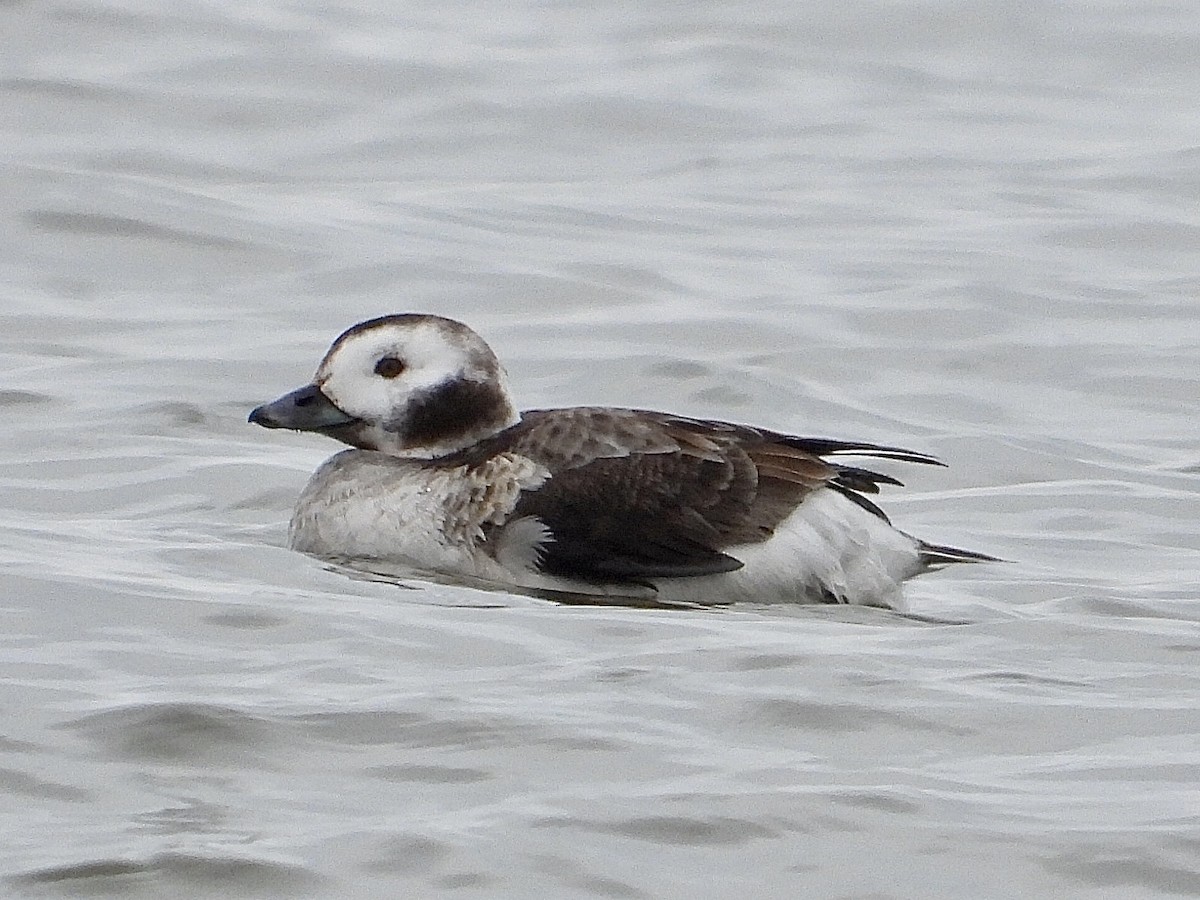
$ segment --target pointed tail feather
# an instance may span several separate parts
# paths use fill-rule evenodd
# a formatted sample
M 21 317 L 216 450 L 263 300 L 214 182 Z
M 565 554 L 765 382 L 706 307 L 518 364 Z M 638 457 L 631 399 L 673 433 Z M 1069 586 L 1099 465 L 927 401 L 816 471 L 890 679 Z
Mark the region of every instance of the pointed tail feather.
M 804 438 L 787 435 L 776 436 L 781 442 L 821 457 L 834 456 L 860 456 L 895 460 L 928 465 L 945 466 L 941 461 L 930 455 L 897 447 L 861 442 L 850 442 L 820 438 Z
M 927 568 L 933 568 L 955 563 L 1005 562 L 1000 558 L 977 552 L 919 541 L 919 551 L 921 563 Z

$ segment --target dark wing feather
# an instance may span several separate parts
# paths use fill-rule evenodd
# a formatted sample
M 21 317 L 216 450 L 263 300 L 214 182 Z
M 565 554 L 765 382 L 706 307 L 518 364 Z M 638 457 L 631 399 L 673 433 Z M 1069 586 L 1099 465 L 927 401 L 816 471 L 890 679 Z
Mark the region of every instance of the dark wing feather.
M 627 580 L 712 574 L 740 569 L 741 562 L 723 551 L 733 545 L 763 541 L 813 491 L 828 485 L 874 514 L 884 516 L 862 493 L 876 493 L 880 483 L 900 484 L 889 476 L 825 461 L 820 455 L 858 454 L 929 463 L 933 458 L 897 448 L 794 437 L 740 425 L 637 410 L 598 408 L 527 411 L 520 423 L 477 446 L 444 460 L 448 465 L 475 464 L 496 453 L 512 452 L 536 461 L 551 473 L 539 488 L 522 492 L 510 518 L 536 516 L 554 537 L 543 549 L 541 567 L 552 574 L 595 580 Z
M 538 517 L 555 537 L 545 548 L 541 564 L 548 573 L 581 578 L 628 579 L 713 574 L 735 570 L 742 564 L 720 549 L 730 544 L 729 536 L 746 530 L 757 490 L 757 472 L 749 458 L 725 440 L 713 440 L 703 432 L 622 410 L 580 409 L 527 413 L 510 449 L 546 466 L 552 475 L 539 489 L 522 493 L 513 515 Z

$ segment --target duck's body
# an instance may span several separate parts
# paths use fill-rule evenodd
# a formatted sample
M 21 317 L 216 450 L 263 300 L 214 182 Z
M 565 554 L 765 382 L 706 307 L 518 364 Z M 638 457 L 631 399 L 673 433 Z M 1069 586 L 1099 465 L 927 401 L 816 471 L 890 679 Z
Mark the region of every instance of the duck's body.
M 847 454 L 936 464 L 930 456 L 885 446 L 795 437 L 749 427 L 640 410 L 585 407 L 515 413 L 500 366 L 483 340 L 459 323 L 433 316 L 404 314 L 364 322 L 340 336 L 322 362 L 314 383 L 252 412 L 250 420 L 266 426 L 320 431 L 359 448 L 336 454 L 318 469 L 298 500 L 289 531 L 292 548 L 326 558 L 387 561 L 516 587 L 694 602 L 834 602 L 893 606 L 901 581 L 937 565 L 991 557 L 924 543 L 892 527 L 882 512 L 864 496 L 896 479 L 833 461 Z

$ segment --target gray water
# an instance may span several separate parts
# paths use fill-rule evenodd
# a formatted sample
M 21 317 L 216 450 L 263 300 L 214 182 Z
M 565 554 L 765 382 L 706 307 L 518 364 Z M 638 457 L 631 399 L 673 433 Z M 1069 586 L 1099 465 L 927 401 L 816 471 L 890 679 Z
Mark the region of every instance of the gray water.
M 1200 451 L 1197 439 L 1200 317 L 1200 7 L 1193 2 L 558 2 L 203 2 L 56 0 L 0 5 L 2 382 L 0 386 L 0 895 L 19 897 L 1155 898 L 1200 895 Z M 1013 561 L 944 571 L 907 586 L 910 613 L 769 606 L 694 611 L 574 606 L 451 585 L 365 580 L 285 549 L 290 504 L 333 444 L 245 425 L 249 408 L 305 381 L 331 338 L 361 317 L 417 309 L 465 319 L 498 349 L 523 405 L 630 404 L 935 452 L 950 468 L 888 467 L 909 484 L 881 501 L 904 530 Z

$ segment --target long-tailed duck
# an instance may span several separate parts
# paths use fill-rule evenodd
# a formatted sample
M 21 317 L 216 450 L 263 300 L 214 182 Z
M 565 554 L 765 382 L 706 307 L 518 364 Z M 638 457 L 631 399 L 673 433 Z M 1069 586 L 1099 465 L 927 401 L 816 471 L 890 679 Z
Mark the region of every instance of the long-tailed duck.
M 883 484 L 900 485 L 895 478 L 838 461 L 847 455 L 940 465 L 929 455 L 882 445 L 786 435 L 765 429 L 637 409 L 586 407 L 516 412 L 502 368 L 488 345 L 466 325 L 431 314 L 397 314 L 361 322 L 339 336 L 321 361 L 313 382 L 251 412 L 249 421 L 266 427 L 318 432 L 352 446 L 320 465 L 299 498 L 288 530 L 291 548 L 325 558 L 385 561 L 512 586 L 590 594 L 639 596 L 652 593 L 665 602 L 793 601 L 892 606 L 902 580 L 947 563 L 993 561 L 994 557 L 922 541 L 896 529 L 869 498 Z

